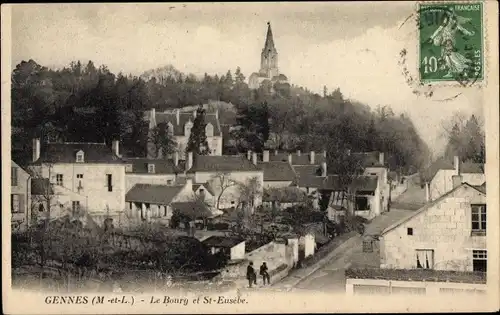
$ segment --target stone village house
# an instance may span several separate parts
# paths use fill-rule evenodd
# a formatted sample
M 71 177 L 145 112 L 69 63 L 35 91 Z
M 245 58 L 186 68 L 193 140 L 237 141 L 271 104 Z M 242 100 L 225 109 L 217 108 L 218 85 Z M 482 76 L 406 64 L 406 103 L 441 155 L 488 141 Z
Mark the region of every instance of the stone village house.
M 250 208 L 252 210 L 262 202 L 263 182 L 263 173 L 257 162 L 257 155 L 254 154 L 251 161 L 241 156 L 199 156 L 193 157 L 192 152 L 189 152 L 185 168 L 186 169 L 185 176 L 192 179 L 195 184 L 202 184 L 209 188 L 215 197 L 215 205 L 219 210 L 223 209 L 227 209 L 240 206 L 244 203 L 251 203 Z M 255 185 L 253 188 L 252 196 L 242 196 L 242 188 L 250 186 L 253 180 Z M 250 198 L 250 200 L 245 199 Z
M 126 187 L 125 171 L 126 163 L 119 155 L 119 141 L 113 141 L 112 149 L 102 143 L 46 143 L 41 146 L 39 139 L 33 139 L 33 162 L 28 166 L 41 186 L 53 190 L 53 196 L 50 201 L 46 200 L 42 203 L 37 205 L 39 213 L 46 213 L 50 206 L 50 217 L 61 215 L 67 211 L 76 211 L 82 208 L 86 209 L 93 217 L 118 216 L 124 211 Z M 37 194 L 44 194 L 43 190 Z
M 11 192 L 10 196 L 11 212 L 11 221 L 12 231 L 25 230 L 31 223 L 31 175 L 13 161 L 11 159 Z
M 475 186 L 482 185 L 486 180 L 484 172 L 484 165 L 479 163 L 461 163 L 459 157 L 455 155 L 453 164 L 450 163 L 444 160 L 437 160 L 427 171 L 424 177 L 425 182 L 426 198 L 429 201 L 434 200 L 453 189 L 453 176 L 462 175 L 463 181 Z
M 462 182 L 461 176 L 454 176 L 454 188 L 397 223 L 383 231 L 380 240 L 381 268 L 402 269 L 412 269 L 416 268 L 442 270 L 467 271 L 486 271 L 487 254 L 486 239 L 486 210 L 486 186 L 475 186 Z
M 172 111 L 156 112 L 154 108 L 144 114 L 146 121 L 149 121 L 149 129 L 151 130 L 159 125 L 164 124 L 168 133 L 174 138 L 177 144 L 177 152 L 181 152 L 181 159 L 185 160 L 186 158 L 185 153 L 190 134 L 196 117 L 196 109 L 191 113 L 181 112 L 179 108 Z M 205 131 L 209 148 L 210 148 L 210 155 L 222 156 L 223 138 L 222 131 L 219 120 L 218 109 L 213 112 L 205 112 Z M 148 143 L 148 156 L 154 158 L 155 158 L 152 153 L 153 144 Z
M 139 222 L 150 222 L 155 221 L 163 224 L 169 226 L 173 213 L 176 210 L 188 217 L 193 221 L 197 219 L 205 219 L 217 215 L 207 204 L 198 199 L 193 186 L 192 179 L 186 179 L 185 185 L 174 185 L 136 184 L 126 193 L 125 200 L 128 206 L 125 212 L 131 224 Z

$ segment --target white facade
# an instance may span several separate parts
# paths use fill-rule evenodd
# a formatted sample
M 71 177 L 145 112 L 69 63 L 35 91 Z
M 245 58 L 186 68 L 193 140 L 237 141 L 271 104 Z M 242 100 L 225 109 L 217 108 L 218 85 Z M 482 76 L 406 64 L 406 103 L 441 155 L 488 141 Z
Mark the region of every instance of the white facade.
M 458 175 L 458 172 L 455 170 L 445 170 L 441 169 L 436 173 L 434 177 L 429 184 L 430 196 L 429 195 L 430 200 L 434 200 L 445 194 L 453 189 L 453 176 Z M 474 186 L 480 186 L 486 181 L 486 177 L 484 173 L 459 173 L 462 177 L 462 181 Z
M 125 208 L 126 181 L 125 174 L 125 164 L 119 164 L 69 163 L 55 163 L 51 164 L 43 164 L 40 166 L 33 166 L 40 175 L 44 178 L 48 178 L 51 184 L 53 184 L 56 195 L 55 200 L 65 208 L 73 208 L 73 202 L 78 202 L 80 207 L 84 207 L 90 212 L 122 212 Z
M 241 185 L 244 185 L 254 178 L 257 178 L 257 182 L 259 183 L 259 194 L 254 201 L 255 206 L 261 204 L 262 200 L 263 175 L 262 171 L 236 171 L 219 173 L 209 172 L 197 172 L 194 175 L 194 181 L 197 183 L 209 183 L 214 191 L 216 200 L 219 199 L 219 209 L 229 208 L 238 206 L 241 197 L 240 190 Z M 222 192 L 223 187 L 228 187 L 223 191 Z M 220 179 L 224 179 L 223 183 Z
M 474 258 L 480 259 L 482 254 L 486 255 L 486 227 L 477 229 L 480 223 L 472 223 L 479 218 L 486 220 L 486 194 L 466 184 L 462 184 L 447 195 L 417 211 L 414 216 L 386 230 L 380 238 L 381 268 L 404 269 L 417 268 L 417 260 L 421 264 L 429 262 L 429 268 L 440 270 L 473 271 Z M 473 205 L 477 210 L 476 205 L 484 207 L 484 217 L 478 216 L 473 219 L 472 210 Z

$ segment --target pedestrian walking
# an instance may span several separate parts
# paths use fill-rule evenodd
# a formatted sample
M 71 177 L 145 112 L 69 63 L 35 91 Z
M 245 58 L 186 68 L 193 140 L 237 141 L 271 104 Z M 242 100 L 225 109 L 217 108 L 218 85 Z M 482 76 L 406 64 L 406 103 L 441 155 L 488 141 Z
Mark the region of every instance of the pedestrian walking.
M 260 267 L 260 275 L 262 276 L 263 280 L 263 284 L 265 285 L 267 280 L 267 282 L 268 286 L 270 283 L 270 277 L 268 272 L 268 268 L 265 261 L 264 261 Z
M 253 284 L 257 285 L 256 278 L 257 278 L 256 275 L 255 271 L 253 267 L 253 262 L 250 262 L 247 268 L 247 278 L 249 282 L 249 286 L 251 289 L 252 285 Z

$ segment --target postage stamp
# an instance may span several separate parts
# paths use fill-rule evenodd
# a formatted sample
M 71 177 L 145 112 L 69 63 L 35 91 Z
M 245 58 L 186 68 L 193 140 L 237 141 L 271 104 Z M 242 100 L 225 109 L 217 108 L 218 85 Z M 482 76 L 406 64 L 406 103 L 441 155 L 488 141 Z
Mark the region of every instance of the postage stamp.
M 419 39 L 419 66 L 420 82 L 425 83 L 456 81 L 463 85 L 468 85 L 484 80 L 484 57 L 483 6 L 482 2 L 468 3 L 422 3 L 418 5 Z

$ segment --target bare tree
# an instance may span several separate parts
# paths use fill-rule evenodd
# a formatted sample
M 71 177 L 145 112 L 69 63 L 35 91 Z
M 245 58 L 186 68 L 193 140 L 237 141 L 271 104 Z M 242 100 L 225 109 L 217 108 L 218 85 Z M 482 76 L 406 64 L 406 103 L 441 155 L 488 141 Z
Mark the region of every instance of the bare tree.
M 221 199 L 224 194 L 229 188 L 234 187 L 238 185 L 238 182 L 231 178 L 231 174 L 227 172 L 218 172 L 212 179 L 216 187 L 216 189 L 220 192 L 217 194 L 216 205 L 216 209 L 220 210 L 220 205 Z
M 239 205 L 246 205 L 248 208 L 253 209 L 258 198 L 262 196 L 262 186 L 260 181 L 258 177 L 253 177 L 248 179 L 244 182 L 238 183 L 239 201 Z

